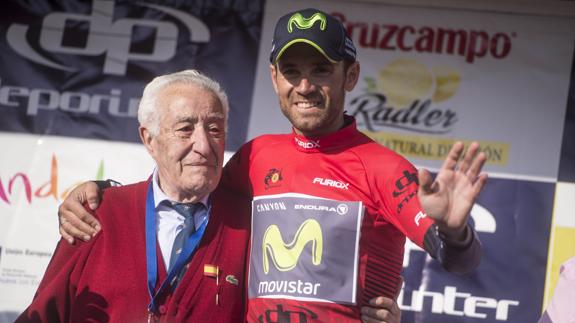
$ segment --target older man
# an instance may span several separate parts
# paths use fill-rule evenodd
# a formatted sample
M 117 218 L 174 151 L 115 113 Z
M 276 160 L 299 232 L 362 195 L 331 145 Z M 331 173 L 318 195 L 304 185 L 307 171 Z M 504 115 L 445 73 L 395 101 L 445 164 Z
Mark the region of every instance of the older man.
M 227 98 L 218 83 L 193 70 L 158 77 L 146 86 L 138 111 L 141 140 L 158 166 L 147 181 L 107 190 L 103 193 L 101 205 L 95 213 L 105 228 L 92 242 L 73 245 L 60 241 L 32 303 L 17 321 L 68 322 L 100 321 L 143 322 L 148 319 L 179 322 L 217 322 L 234 321 L 243 318 L 245 309 L 244 276 L 249 228 L 249 203 L 221 189 L 216 190 L 222 170 L 228 106 Z

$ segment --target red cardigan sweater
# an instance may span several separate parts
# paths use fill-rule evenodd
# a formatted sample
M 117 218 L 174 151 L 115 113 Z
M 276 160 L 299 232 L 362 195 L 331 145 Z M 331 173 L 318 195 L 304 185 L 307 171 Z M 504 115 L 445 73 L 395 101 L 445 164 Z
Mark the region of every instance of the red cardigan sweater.
M 145 205 L 148 182 L 141 182 L 136 184 L 104 190 L 102 202 L 96 213 L 102 224 L 102 230 L 90 243 L 78 242 L 73 246 L 61 240 L 40 284 L 32 303 L 15 322 L 81 322 L 90 320 L 100 322 L 145 322 L 147 318 L 147 306 L 150 300 L 147 285 L 145 239 Z M 192 257 L 185 275 L 173 293 L 165 295 L 159 300 L 160 322 L 236 322 L 244 320 L 246 302 L 244 293 L 246 282 L 245 267 L 249 237 L 250 213 L 249 201 L 220 188 L 212 193 L 212 211 L 209 222 L 199 247 Z M 218 286 L 215 278 L 203 275 L 205 264 L 218 265 L 220 273 Z M 166 275 L 166 271 L 158 245 L 157 247 L 158 278 L 157 289 Z M 218 292 L 219 304 L 215 304 Z

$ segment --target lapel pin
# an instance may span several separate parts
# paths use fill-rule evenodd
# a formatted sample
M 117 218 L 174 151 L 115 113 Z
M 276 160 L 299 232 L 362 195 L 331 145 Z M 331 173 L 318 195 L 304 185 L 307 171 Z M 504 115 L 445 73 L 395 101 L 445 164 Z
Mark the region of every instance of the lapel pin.
M 228 275 L 227 274 L 226 279 L 227 282 L 237 286 L 238 284 L 238 279 L 233 275 Z
M 204 267 L 204 276 L 213 277 L 218 278 L 219 274 L 219 267 L 215 265 L 207 264 L 205 264 Z
M 219 266 L 210 264 L 205 264 L 204 267 L 204 276 L 213 277 L 217 278 L 216 279 L 216 288 L 217 288 L 215 297 L 215 301 L 216 305 L 219 305 Z

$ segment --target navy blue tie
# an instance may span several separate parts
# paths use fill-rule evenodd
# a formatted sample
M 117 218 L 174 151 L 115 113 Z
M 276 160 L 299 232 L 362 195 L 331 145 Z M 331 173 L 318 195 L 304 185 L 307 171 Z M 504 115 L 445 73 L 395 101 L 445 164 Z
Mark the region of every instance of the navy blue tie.
M 190 204 L 182 203 L 173 203 L 171 207 L 175 210 L 185 218 L 182 230 L 176 235 L 172 249 L 168 271 L 169 272 L 175 264 L 181 252 L 186 240 L 195 232 L 194 213 L 199 210 L 204 206 L 200 203 Z

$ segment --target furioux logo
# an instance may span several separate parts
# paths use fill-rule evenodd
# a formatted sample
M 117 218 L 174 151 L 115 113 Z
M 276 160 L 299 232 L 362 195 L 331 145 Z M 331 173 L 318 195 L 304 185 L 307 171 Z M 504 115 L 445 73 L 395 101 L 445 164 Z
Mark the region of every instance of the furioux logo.
M 320 23 L 320 30 L 325 30 L 327 21 L 326 16 L 318 12 L 313 15 L 309 18 L 305 18 L 300 13 L 296 13 L 292 15 L 288 21 L 288 32 L 291 33 L 294 31 L 292 25 L 295 25 L 299 29 L 308 29 L 312 27 L 318 20 Z
M 291 242 L 287 244 L 283 240 L 282 235 L 277 225 L 270 225 L 266 230 L 263 237 L 262 249 L 263 253 L 263 267 L 265 274 L 269 273 L 269 259 L 270 257 L 275 267 L 280 271 L 288 271 L 293 269 L 297 264 L 300 256 L 305 246 L 311 241 L 312 255 L 312 263 L 317 266 L 321 264 L 323 249 L 323 236 L 320 224 L 315 219 L 308 219 L 301 224 Z
M 294 137 L 294 139 L 297 145 L 305 149 L 321 148 L 319 140 L 315 140 L 307 139 L 309 141 L 304 141 L 299 139 L 296 137 Z
M 334 187 L 340 189 L 349 190 L 349 183 L 344 183 L 344 182 L 331 179 L 328 179 L 317 177 L 313 179 L 312 183 L 314 184 L 318 184 L 324 186 Z
M 51 13 L 45 16 L 43 20 L 39 37 L 39 46 L 46 51 L 61 54 L 95 56 L 105 54 L 103 73 L 114 75 L 125 75 L 128 61 L 133 60 L 161 62 L 170 60 L 175 54 L 178 38 L 178 27 L 172 22 L 143 19 L 123 18 L 113 21 L 115 1 L 106 0 L 94 0 L 91 15 L 60 12 Z M 36 51 L 27 41 L 28 25 L 14 23 L 8 28 L 7 39 L 9 46 L 20 55 L 38 64 L 52 68 L 70 72 L 80 69 L 63 65 L 46 58 Z M 150 8 L 160 11 L 175 18 L 187 28 L 190 34 L 190 42 L 203 43 L 210 41 L 210 32 L 206 25 L 199 19 L 182 11 L 159 5 L 133 2 L 133 4 Z M 143 27 L 155 30 L 154 46 L 150 53 L 137 53 L 130 50 L 133 32 L 136 27 Z M 70 22 L 87 22 L 90 27 L 84 47 L 68 46 L 64 44 L 64 36 L 67 29 L 65 25 Z

